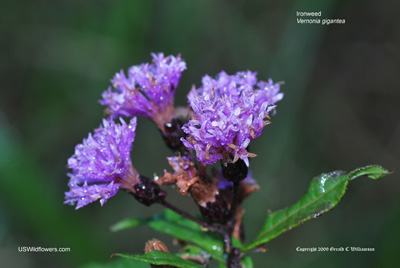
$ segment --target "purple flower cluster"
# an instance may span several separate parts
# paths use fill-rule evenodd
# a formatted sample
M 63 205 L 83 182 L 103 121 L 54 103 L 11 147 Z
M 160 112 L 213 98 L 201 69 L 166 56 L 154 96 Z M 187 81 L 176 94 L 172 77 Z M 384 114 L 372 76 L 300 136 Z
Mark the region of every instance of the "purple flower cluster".
M 174 115 L 174 95 L 180 79 L 182 71 L 186 70 L 186 63 L 182 61 L 180 55 L 176 57 L 172 56 L 164 57 L 163 53 L 156 54 L 152 53 L 153 60 L 153 64 L 144 63 L 138 66 L 133 66 L 129 68 L 127 77 L 122 70 L 111 80 L 112 86 L 102 94 L 103 99 L 99 103 L 108 106 L 106 112 L 110 114 L 114 118 L 120 116 L 125 116 L 129 117 L 138 116 L 143 116 L 152 119 L 161 130 L 166 122 L 170 122 Z
M 225 178 L 232 181 L 244 179 L 247 174 L 249 163 L 248 157 L 256 156 L 247 151 L 248 144 L 260 135 L 263 129 L 269 122 L 269 114 L 275 107 L 275 103 L 283 98 L 283 93 L 279 93 L 280 85 L 272 82 L 257 81 L 257 74 L 249 71 L 229 75 L 224 72 L 219 73 L 215 79 L 209 76 L 202 77 L 202 87 L 192 89 L 187 96 L 192 110 L 189 122 L 184 125 L 175 117 L 174 104 L 174 95 L 182 73 L 186 68 L 186 63 L 182 61 L 180 55 L 164 57 L 163 53 L 153 54 L 153 62 L 130 67 L 126 76 L 122 70 L 111 81 L 113 86 L 103 93 L 100 103 L 107 106 L 106 112 L 111 116 L 107 119 L 103 119 L 103 124 L 85 139 L 75 149 L 75 153 L 68 161 L 68 168 L 72 169 L 68 185 L 71 189 L 65 193 L 66 204 L 75 205 L 77 209 L 100 199 L 101 206 L 121 188 L 131 193 L 142 203 L 148 205 L 165 198 L 165 193 L 156 185 L 176 185 L 182 194 L 190 191 L 196 202 L 210 201 L 216 194 L 205 195 L 213 186 L 216 192 L 219 188 L 208 180 L 202 181 L 205 177 L 205 165 L 198 168 L 187 150 L 195 150 L 197 159 L 204 164 L 210 164 L 222 159 L 222 173 Z M 136 115 L 152 119 L 160 130 L 167 145 L 175 152 L 182 155 L 168 158 L 171 165 L 175 170 L 174 174 L 166 172 L 164 176 L 154 182 L 139 174 L 131 164 L 130 154 L 135 137 Z M 122 116 L 131 117 L 129 124 L 120 118 L 120 124 L 113 121 Z
M 218 73 L 216 80 L 206 75 L 202 80 L 202 87 L 196 89 L 192 89 L 188 96 L 188 99 L 193 112 L 191 120 L 182 127 L 183 131 L 189 136 L 185 139 L 181 138 L 183 143 L 188 149 L 195 149 L 197 158 L 202 162 L 206 164 L 212 164 L 221 159 L 226 162 L 235 162 L 241 158 L 249 167 L 248 158 L 256 155 L 248 152 L 246 149 L 251 141 L 260 136 L 263 129 L 269 122 L 264 119 L 269 118 L 269 112 L 275 108 L 274 104 L 283 98 L 283 94 L 279 92 L 279 84 L 273 84 L 272 79 L 267 82 L 261 81 L 257 83 L 256 73 L 248 72 L 239 72 L 234 75 L 229 75 L 224 72 Z
M 128 189 L 132 189 L 134 184 L 138 182 L 138 175 L 136 171 L 132 166 L 130 158 L 130 153 L 135 136 L 136 122 L 136 117 L 131 119 L 129 124 L 126 124 L 124 120 L 120 119 L 121 124 L 117 124 L 111 119 L 103 119 L 103 125 L 96 129 L 93 135 L 89 134 L 88 138 L 83 140 L 83 143 L 76 146 L 74 155 L 68 159 L 68 168 L 72 169 L 72 173 L 68 174 L 70 178 L 68 185 L 71 191 L 65 193 L 66 199 L 65 203 L 72 205 L 77 204 L 76 209 L 80 208 L 99 199 L 100 199 L 101 206 L 121 188 Z

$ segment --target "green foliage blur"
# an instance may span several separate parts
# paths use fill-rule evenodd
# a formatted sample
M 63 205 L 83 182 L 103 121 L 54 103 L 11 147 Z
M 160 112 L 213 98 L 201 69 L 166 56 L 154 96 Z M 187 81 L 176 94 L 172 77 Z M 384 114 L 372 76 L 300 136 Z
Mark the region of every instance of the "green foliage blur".
M 64 194 L 67 190 L 66 161 L 74 153 L 74 146 L 100 124 L 104 109 L 97 101 L 115 73 L 130 66 L 150 61 L 150 52 L 181 53 L 189 68 L 183 73 L 176 97 L 176 105 L 186 105 L 186 94 L 193 84 L 199 85 L 203 74 L 214 75 L 222 70 L 232 73 L 242 70 L 258 71 L 258 78 L 286 82 L 282 87 L 285 97 L 278 105 L 277 114 L 261 136 L 251 144 L 250 150 L 259 156 L 251 161 L 252 174 L 263 190 L 250 197 L 245 205 L 245 223 L 248 238 L 254 238 L 266 218 L 268 209 L 275 210 L 291 205 L 304 194 L 313 176 L 340 169 L 349 171 L 363 165 L 378 164 L 397 172 L 383 181 L 358 180 L 350 185 L 347 194 L 335 210 L 268 243 L 266 253 L 253 254 L 256 267 L 391 267 L 398 262 L 400 213 L 400 199 L 398 174 L 400 159 L 400 93 L 399 89 L 400 55 L 399 44 L 400 22 L 398 18 L 399 2 L 394 0 L 383 1 L 303 0 L 281 1 L 210 0 L 196 1 L 175 0 L 107 1 L 19 1 L 3 2 L 0 12 L 0 257 L 3 267 L 76 267 L 94 262 L 106 263 L 113 252 L 142 253 L 146 241 L 155 237 L 165 242 L 172 253 L 178 250 L 170 237 L 156 233 L 147 227 L 112 234 L 108 228 L 123 218 L 134 216 L 149 216 L 162 209 L 158 206 L 147 208 L 137 203 L 130 195 L 120 192 L 101 208 L 98 202 L 78 210 L 63 204 Z M 140 172 L 149 176 L 169 168 L 165 158 L 169 153 L 156 128 L 147 119 L 139 119 L 136 139 L 132 156 L 133 164 Z M 322 18 L 341 18 L 346 20 L 345 25 L 302 25 L 296 23 L 296 11 L 322 11 Z M 304 253 L 295 251 L 297 247 L 374 247 L 376 252 L 336 252 Z M 17 249 L 24 246 L 70 248 L 69 253 L 22 253 Z M 198 212 L 188 197 L 180 197 L 173 189 L 168 192 L 170 200 L 193 212 Z

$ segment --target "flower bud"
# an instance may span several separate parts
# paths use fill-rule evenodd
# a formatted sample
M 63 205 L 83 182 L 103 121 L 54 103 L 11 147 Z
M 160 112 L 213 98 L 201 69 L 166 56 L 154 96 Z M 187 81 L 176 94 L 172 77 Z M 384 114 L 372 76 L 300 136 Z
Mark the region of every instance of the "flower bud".
M 199 208 L 201 213 L 208 223 L 219 223 L 224 224 L 228 220 L 229 210 L 226 202 L 221 195 L 217 192 L 214 196 L 214 201 L 210 201 L 206 203 L 204 204 L 206 205 L 199 205 Z
M 181 138 L 183 138 L 187 135 L 182 131 L 181 126 L 182 128 L 182 123 L 179 119 L 175 118 L 174 118 L 169 122 L 165 123 L 164 128 L 164 130 L 160 129 L 163 138 L 168 147 L 175 152 L 179 152 L 183 154 L 187 156 L 188 152 L 186 148 L 181 141 Z
M 139 177 L 140 182 L 134 185 L 134 192 L 132 192 L 132 193 L 136 200 L 145 205 L 148 206 L 161 201 L 165 199 L 166 195 L 166 192 L 160 189 L 158 185 L 148 178 L 141 175 Z
M 227 161 L 221 161 L 222 174 L 224 178 L 225 178 L 229 181 L 238 182 L 246 178 L 248 173 L 248 168 L 244 161 L 240 159 L 235 162 L 231 163 Z

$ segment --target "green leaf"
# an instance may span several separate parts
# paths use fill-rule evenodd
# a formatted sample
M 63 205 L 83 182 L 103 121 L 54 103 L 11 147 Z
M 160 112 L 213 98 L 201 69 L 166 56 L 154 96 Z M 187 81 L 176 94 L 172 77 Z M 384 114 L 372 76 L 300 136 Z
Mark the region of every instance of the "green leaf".
M 179 253 L 177 253 L 178 256 L 185 257 L 185 259 L 187 259 L 186 257 L 206 257 L 207 255 L 210 256 L 210 255 L 208 252 L 201 248 L 193 245 L 186 245 L 181 249 Z
M 252 258 L 248 255 L 246 255 L 242 260 L 242 264 L 243 268 L 252 268 L 254 267 L 253 264 Z
M 308 190 L 306 194 L 296 203 L 292 206 L 269 214 L 267 219 L 263 227 L 253 242 L 243 248 L 243 251 L 247 251 L 267 242 L 285 232 L 297 226 L 306 221 L 316 217 L 330 210 L 338 204 L 345 192 L 348 182 L 360 176 L 366 176 L 372 179 L 376 180 L 391 174 L 391 173 L 379 166 L 366 166 L 355 170 L 347 174 L 343 171 L 335 171 L 318 176 L 313 178 Z
M 131 267 L 140 268 L 150 268 L 150 265 L 136 260 L 123 258 L 121 259 L 113 260 L 106 263 L 102 263 L 92 262 L 80 267 L 81 268 L 133 268 Z
M 360 176 L 366 176 L 372 179 L 377 180 L 378 180 L 393 173 L 386 170 L 380 166 L 376 165 L 369 165 L 371 166 L 367 166 L 359 168 L 349 173 L 348 178 L 349 182 L 350 181 Z
M 210 253 L 199 247 L 191 245 L 187 245 L 183 247 L 177 255 L 185 259 L 192 260 L 197 260 L 198 263 L 207 265 L 208 262 L 211 256 Z
M 195 263 L 194 262 L 183 259 L 176 255 L 164 252 L 158 251 L 152 251 L 143 255 L 133 255 L 117 253 L 112 255 L 135 260 L 147 263 L 158 265 L 171 265 L 176 267 L 195 268 L 201 268 L 201 266 L 200 266 Z
M 223 243 L 220 236 L 210 232 L 202 230 L 199 224 L 187 219 L 172 211 L 166 210 L 163 214 L 148 223 L 150 227 L 160 232 L 166 233 L 180 240 L 194 243 L 211 253 L 212 257 L 218 260 L 223 261 L 222 254 L 223 256 Z
M 113 232 L 121 231 L 127 229 L 139 227 L 149 222 L 153 217 L 145 218 L 139 217 L 135 217 L 137 218 L 131 218 L 125 219 L 117 223 L 110 227 L 110 230 Z
M 149 218 L 144 219 L 142 218 L 134 218 L 126 219 L 112 226 L 110 230 L 116 231 L 139 226 L 146 223 L 152 228 L 160 232 L 168 234 L 180 240 L 194 243 L 210 253 L 213 258 L 224 263 L 223 254 L 223 243 L 220 236 L 208 231 L 203 231 L 200 226 L 200 225 L 170 210 L 165 210 Z
M 226 264 L 222 262 L 219 262 L 218 264 L 218 268 L 227 268 Z

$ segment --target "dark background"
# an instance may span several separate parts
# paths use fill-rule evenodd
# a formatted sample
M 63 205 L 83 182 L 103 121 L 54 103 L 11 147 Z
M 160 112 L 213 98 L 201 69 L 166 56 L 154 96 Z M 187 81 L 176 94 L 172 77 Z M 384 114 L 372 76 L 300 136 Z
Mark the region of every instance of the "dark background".
M 400 58 L 399 41 L 400 25 L 398 1 L 306 1 L 143 1 L 5 1 L 0 9 L 0 58 L 0 261 L 8 267 L 76 267 L 92 261 L 107 262 L 112 252 L 141 253 L 147 240 L 156 237 L 165 241 L 173 252 L 179 249 L 171 244 L 171 238 L 144 227 L 117 233 L 110 233 L 107 228 L 120 219 L 131 216 L 146 216 L 160 210 L 158 206 L 146 208 L 121 191 L 101 208 L 98 202 L 76 211 L 62 202 L 67 189 L 66 160 L 74 153 L 74 146 L 100 124 L 104 108 L 97 102 L 115 72 L 151 60 L 150 52 L 181 53 L 188 66 L 182 77 L 176 98 L 176 105 L 186 105 L 186 94 L 193 84 L 199 85 L 203 74 L 214 75 L 222 70 L 232 73 L 242 70 L 258 71 L 258 78 L 286 82 L 282 87 L 285 97 L 278 105 L 278 112 L 261 137 L 252 143 L 251 151 L 260 155 L 251 162 L 251 170 L 263 189 L 247 200 L 245 221 L 248 238 L 253 239 L 265 219 L 268 209 L 276 210 L 292 204 L 304 194 L 312 177 L 321 173 L 339 169 L 348 171 L 367 164 L 379 164 L 396 173 L 378 182 L 362 178 L 351 183 L 345 196 L 334 210 L 271 241 L 265 254 L 253 254 L 256 267 L 391 267 L 398 261 L 400 226 L 399 168 L 400 154 L 400 92 L 399 88 Z M 137 135 L 132 156 L 134 166 L 142 173 L 151 176 L 169 167 L 165 158 L 169 153 L 154 125 L 145 119 L 139 119 Z M 322 11 L 322 18 L 339 18 L 347 20 L 344 25 L 302 25 L 296 23 L 296 11 Z M 320 247 L 374 247 L 376 252 L 299 253 L 295 247 Z M 71 253 L 18 253 L 18 246 L 71 247 Z M 187 200 L 170 191 L 172 203 Z M 185 208 L 197 212 L 192 203 L 188 202 Z

